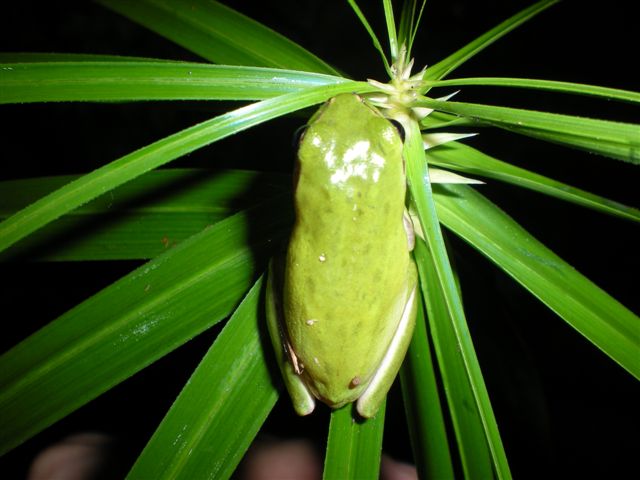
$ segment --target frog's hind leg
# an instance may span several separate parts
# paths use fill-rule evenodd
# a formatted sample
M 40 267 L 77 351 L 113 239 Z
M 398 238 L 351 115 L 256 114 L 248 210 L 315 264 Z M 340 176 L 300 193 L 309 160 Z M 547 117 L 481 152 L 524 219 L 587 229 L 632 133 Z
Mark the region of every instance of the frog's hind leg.
M 415 267 L 412 263 L 408 278 L 408 285 L 413 285 L 410 291 L 397 329 L 392 339 L 388 349 L 378 369 L 357 401 L 356 406 L 357 411 L 362 417 L 367 418 L 373 417 L 384 400 L 399 370 L 411 340 L 414 328 L 417 308 L 416 304 L 417 290 L 417 273 Z
M 283 330 L 283 312 L 281 304 L 282 295 L 281 280 L 278 269 L 274 264 L 277 260 L 273 258 L 269 265 L 266 296 L 266 314 L 268 331 L 273 345 L 277 363 L 297 414 L 302 416 L 310 414 L 315 409 L 315 399 L 301 379 L 301 367 L 293 350 Z

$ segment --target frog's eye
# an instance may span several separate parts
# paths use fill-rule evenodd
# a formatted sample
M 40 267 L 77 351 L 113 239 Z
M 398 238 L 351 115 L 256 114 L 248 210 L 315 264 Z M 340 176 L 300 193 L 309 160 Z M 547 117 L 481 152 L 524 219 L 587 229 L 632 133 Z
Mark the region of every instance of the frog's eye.
M 390 119 L 389 121 L 393 124 L 396 129 L 397 129 L 403 143 L 405 140 L 405 132 L 404 128 L 400 122 L 396 120 Z

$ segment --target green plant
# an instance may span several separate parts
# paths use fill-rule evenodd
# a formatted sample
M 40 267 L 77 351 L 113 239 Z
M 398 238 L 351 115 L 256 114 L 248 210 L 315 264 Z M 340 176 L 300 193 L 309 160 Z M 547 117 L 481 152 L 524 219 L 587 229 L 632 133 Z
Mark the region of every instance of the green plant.
M 1 357 L 3 452 L 19 443 L 233 313 L 231 319 L 139 459 L 131 476 L 153 477 L 206 471 L 228 477 L 279 396 L 266 364 L 259 331 L 261 272 L 274 244 L 285 238 L 290 219 L 285 192 L 289 180 L 276 175 L 226 171 L 213 175 L 193 170 L 160 170 L 141 175 L 195 149 L 275 117 L 315 105 L 340 92 L 374 92 L 375 85 L 343 79 L 333 68 L 292 44 L 212 2 L 191 2 L 196 9 L 181 9 L 178 2 L 154 0 L 136 3 L 108 0 L 102 2 L 216 63 L 293 69 L 284 71 L 114 57 L 4 54 L 0 98 L 3 103 L 54 101 L 201 100 L 261 100 L 170 136 L 82 177 L 34 179 L 3 182 L 0 193 L 14 215 L 0 225 L 0 245 L 7 250 L 4 259 L 26 255 L 61 260 L 153 259 L 68 312 Z M 449 264 L 438 221 L 495 262 L 617 362 L 638 378 L 638 319 L 527 234 L 471 186 L 433 187 L 419 180 L 426 165 L 417 132 L 408 132 L 407 143 L 413 147 L 408 161 L 411 187 L 428 240 L 417 248 L 430 331 L 418 330 L 402 375 L 418 467 L 423 472 L 449 472 L 459 460 L 466 477 L 509 476 L 509 469 L 465 322 L 454 271 Z M 420 106 L 437 109 L 425 122 L 426 129 L 491 126 L 637 163 L 639 126 L 421 97 Z M 456 141 L 427 151 L 427 163 L 470 175 L 505 181 L 631 220 L 640 219 L 638 211 L 498 161 Z M 427 69 L 425 89 L 473 84 L 526 87 L 584 94 L 638 103 L 639 93 L 564 83 L 494 79 L 439 81 L 463 61 L 552 3 L 544 0 L 504 23 L 475 43 Z M 341 411 L 333 413 L 327 470 L 341 468 L 342 462 L 376 471 L 383 416 L 356 429 L 354 440 L 339 431 L 351 419 Z M 459 456 L 451 459 L 439 402 L 447 403 Z M 400 39 L 412 30 L 410 1 L 400 17 Z M 337 447 L 343 441 L 371 442 L 369 448 L 354 449 L 365 457 L 345 455 L 353 450 Z M 419 359 L 430 353 L 426 336 L 431 335 L 438 371 Z M 441 393 L 424 379 L 438 374 L 450 395 Z M 384 2 L 386 19 L 390 20 L 390 2 Z M 184 424 L 199 425 L 184 435 Z M 222 44 L 213 42 L 219 33 L 227 40 Z M 103 220 L 107 228 L 94 228 Z

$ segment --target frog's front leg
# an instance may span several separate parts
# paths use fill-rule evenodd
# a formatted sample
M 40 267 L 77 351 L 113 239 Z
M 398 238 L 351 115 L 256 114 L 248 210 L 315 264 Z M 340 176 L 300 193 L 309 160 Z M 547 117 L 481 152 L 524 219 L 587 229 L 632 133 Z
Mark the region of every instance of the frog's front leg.
M 297 414 L 303 416 L 312 413 L 315 407 L 315 399 L 300 376 L 303 366 L 298 364 L 297 357 L 290 344 L 283 328 L 284 320 L 281 301 L 282 297 L 282 277 L 281 272 L 276 263 L 279 257 L 275 257 L 270 261 L 266 290 L 266 310 L 267 324 L 276 357 L 277 362 L 294 407 Z

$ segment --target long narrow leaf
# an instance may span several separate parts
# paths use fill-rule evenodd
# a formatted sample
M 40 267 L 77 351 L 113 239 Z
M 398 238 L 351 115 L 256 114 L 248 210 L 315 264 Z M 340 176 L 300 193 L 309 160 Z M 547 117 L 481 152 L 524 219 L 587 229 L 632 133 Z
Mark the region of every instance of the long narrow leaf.
M 404 123 L 407 133 L 405 146 L 407 167 L 407 176 L 413 200 L 417 208 L 425 238 L 434 263 L 437 276 L 437 284 L 442 292 L 442 297 L 446 306 L 446 320 L 455 335 L 447 340 L 454 339 L 459 349 L 462 370 L 466 376 L 473 395 L 472 409 L 479 416 L 491 456 L 492 463 L 498 478 L 510 478 L 509 467 L 483 379 L 469 334 L 461 301 L 448 258 L 434 203 L 419 127 L 415 121 Z M 466 464 L 467 471 L 472 468 L 472 464 Z
M 24 237 L 62 215 L 108 191 L 138 176 L 196 149 L 274 118 L 321 102 L 338 93 L 353 91 L 368 91 L 372 88 L 366 84 L 349 83 L 317 87 L 277 97 L 243 107 L 186 129 L 133 152 L 70 183 L 32 204 L 0 224 L 0 251 L 4 250 Z
M 260 100 L 313 87 L 344 82 L 344 78 L 318 74 L 268 68 L 223 66 L 182 62 L 148 61 L 101 61 L 14 63 L 0 63 L 0 104 L 52 101 L 127 101 L 150 100 Z
M 441 187 L 438 205 L 439 217 L 444 224 L 489 258 L 584 336 L 637 378 L 640 378 L 640 319 L 578 272 L 539 242 L 491 202 L 471 188 L 461 185 Z
M 514 132 L 573 147 L 578 148 L 635 164 L 640 164 L 640 124 L 633 124 L 544 112 L 513 108 L 426 99 L 420 101 L 419 105 L 464 116 L 477 122 L 493 125 Z
M 400 372 L 400 376 L 406 415 L 413 453 L 420 478 L 438 478 L 447 479 L 454 478 L 453 468 L 442 410 L 427 333 L 425 318 L 421 299 L 419 305 L 414 334 Z
M 276 195 L 290 190 L 290 176 L 249 171 L 186 169 L 160 169 L 139 177 L 76 209 L 32 234 L 0 255 L 0 260 L 23 258 L 60 261 L 97 260 L 150 259 L 174 247 L 192 235 L 244 208 L 259 204 Z M 36 200 L 74 180 L 80 176 L 60 176 L 0 182 L 0 220 L 8 217 Z
M 0 63 L 4 64 L 11 63 L 63 62 L 151 62 L 155 63 L 162 62 L 167 62 L 172 63 L 176 61 L 141 57 L 118 55 L 67 53 L 20 52 L 0 52 Z
M 270 67 L 298 70 L 336 75 L 337 71 L 308 51 L 278 33 L 214 0 L 191 0 L 188 8 L 184 8 L 184 2 L 177 0 L 140 0 L 133 2 L 126 0 L 98 0 L 101 4 L 135 21 L 214 63 Z
M 633 103 L 640 103 L 640 93 L 626 90 L 568 82 L 534 79 L 488 77 L 480 77 L 476 78 L 466 78 L 446 80 L 441 80 L 427 83 L 433 87 L 464 86 L 494 86 L 531 89 L 574 94 L 598 97 L 609 100 L 618 100 Z
M 417 0 L 413 0 L 410 3 L 405 1 L 402 15 L 401 24 L 402 28 L 399 36 L 407 46 L 407 57 L 411 59 L 411 54 L 413 49 L 413 45 L 426 4 L 426 0 L 423 0 L 419 11 L 416 17 Z
M 181 245 L 141 267 L 69 311 L 4 354 L 0 358 L 0 452 L 5 452 L 174 349 L 223 318 L 236 306 L 266 262 L 266 252 L 287 230 L 290 220 L 288 215 L 269 216 L 276 212 L 287 212 L 287 207 L 280 202 L 266 204 L 259 209 L 238 214 L 193 237 Z
M 373 29 L 367 20 L 364 14 L 361 10 L 357 4 L 355 0 L 347 0 L 352 9 L 366 30 L 370 37 L 376 50 L 380 53 L 382 59 L 385 66 L 387 72 L 391 74 L 390 67 L 382 46 Z
M 478 408 L 473 381 L 467 372 L 466 361 L 463 354 L 460 350 L 458 337 L 460 336 L 451 320 L 442 289 L 440 286 L 433 258 L 423 241 L 417 241 L 415 254 L 420 274 L 421 284 L 428 314 L 429 328 L 433 342 L 456 439 L 457 448 L 466 478 L 493 478 L 492 459 L 481 414 Z M 462 332 L 467 343 L 472 342 L 466 325 Z M 478 363 L 474 353 L 473 362 Z
M 270 343 L 262 334 L 264 322 L 260 297 L 262 282 L 260 279 L 247 295 L 196 369 L 140 456 L 128 476 L 128 479 L 229 478 L 244 454 L 275 403 L 279 393 L 272 382 L 263 346 Z
M 341 409 L 332 411 L 328 437 L 323 480 L 352 480 L 378 478 L 379 474 L 386 403 L 383 403 L 374 418 L 356 421 L 353 417 L 353 405 L 349 404 Z
M 589 208 L 630 220 L 640 221 L 640 211 L 636 208 L 630 207 L 554 180 L 549 178 L 498 160 L 471 147 L 457 142 L 452 142 L 427 151 L 428 164 L 439 166 L 458 171 L 474 176 L 478 175 L 509 183 L 580 205 Z
M 396 29 L 393 7 L 391 0 L 383 0 L 383 4 L 388 40 L 389 40 L 390 56 L 393 62 L 398 57 L 399 49 L 399 38 Z M 403 6 L 403 12 L 406 7 L 408 2 L 405 2 Z
M 438 80 L 446 76 L 456 68 L 499 39 L 533 17 L 559 1 L 560 0 L 541 0 L 506 20 L 457 51 L 429 68 L 427 70 L 424 78 L 427 80 Z

